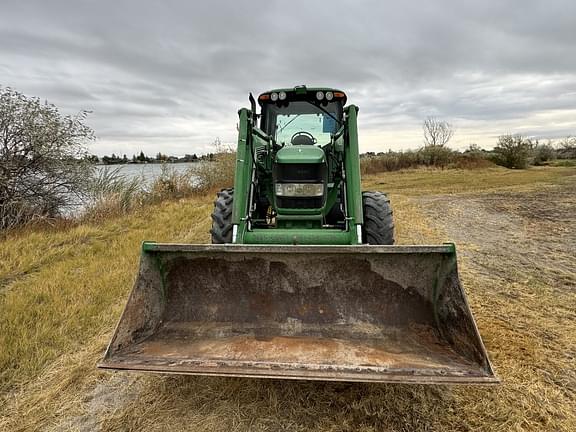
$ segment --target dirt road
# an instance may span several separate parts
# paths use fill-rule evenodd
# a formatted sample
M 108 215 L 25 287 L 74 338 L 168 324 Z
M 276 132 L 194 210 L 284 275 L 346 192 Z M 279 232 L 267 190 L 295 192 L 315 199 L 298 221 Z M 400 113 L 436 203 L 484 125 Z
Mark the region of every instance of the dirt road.
M 454 243 L 458 245 L 462 256 L 469 258 L 468 264 L 471 268 L 488 277 L 498 277 L 513 280 L 518 273 L 523 274 L 525 278 L 535 278 L 559 290 L 575 290 L 576 286 L 574 267 L 576 263 L 576 185 L 570 184 L 549 186 L 540 190 L 523 192 L 509 192 L 469 195 L 442 195 L 418 200 L 432 224 L 438 225 Z

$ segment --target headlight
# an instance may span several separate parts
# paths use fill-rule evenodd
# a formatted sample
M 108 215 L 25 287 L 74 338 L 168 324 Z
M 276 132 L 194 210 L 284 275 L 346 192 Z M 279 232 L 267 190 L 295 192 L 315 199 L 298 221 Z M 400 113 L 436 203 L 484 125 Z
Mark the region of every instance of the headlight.
M 276 101 L 278 100 L 278 93 L 272 93 L 270 96 L 271 100 L 275 102 Z
M 331 101 L 333 99 L 334 95 L 332 92 L 326 92 L 325 96 L 328 101 Z
M 319 90 L 316 94 L 317 101 L 318 100 L 322 100 L 324 97 L 324 93 L 320 91 Z
M 324 184 L 320 183 L 276 183 L 275 188 L 275 192 L 277 196 L 294 197 L 319 197 L 323 196 L 324 192 Z
M 287 96 L 286 92 L 283 91 L 278 93 L 280 94 L 278 95 L 280 100 L 285 100 Z

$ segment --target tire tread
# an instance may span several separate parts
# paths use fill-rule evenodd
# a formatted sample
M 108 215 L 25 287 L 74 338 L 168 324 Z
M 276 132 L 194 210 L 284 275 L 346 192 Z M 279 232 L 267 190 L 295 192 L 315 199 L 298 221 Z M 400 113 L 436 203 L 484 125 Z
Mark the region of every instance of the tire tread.
M 377 191 L 368 191 L 362 193 L 362 197 L 364 217 L 364 222 L 362 240 L 364 244 L 381 245 L 394 245 L 394 229 L 393 212 L 391 207 L 390 200 L 385 193 Z
M 211 216 L 212 220 L 212 227 L 210 231 L 212 244 L 219 244 L 232 243 L 232 220 L 233 200 L 234 188 L 226 188 L 217 193 L 217 197 L 214 203 L 214 208 Z

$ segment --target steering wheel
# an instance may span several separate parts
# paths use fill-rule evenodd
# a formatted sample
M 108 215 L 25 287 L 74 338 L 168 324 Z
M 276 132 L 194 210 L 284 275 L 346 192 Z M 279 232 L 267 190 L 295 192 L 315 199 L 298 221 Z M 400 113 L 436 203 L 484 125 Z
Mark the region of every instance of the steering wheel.
M 312 145 L 316 144 L 317 140 L 311 133 L 304 131 L 301 131 L 297 132 L 292 136 L 290 141 L 292 145 Z

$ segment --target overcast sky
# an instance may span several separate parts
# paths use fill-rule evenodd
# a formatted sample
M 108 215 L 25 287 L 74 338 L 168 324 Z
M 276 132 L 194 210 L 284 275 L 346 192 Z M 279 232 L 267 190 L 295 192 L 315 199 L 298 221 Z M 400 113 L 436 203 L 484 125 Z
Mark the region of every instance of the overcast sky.
M 422 145 L 422 120 L 428 115 L 452 122 L 457 130 L 450 146 L 463 149 L 473 142 L 491 149 L 500 133 L 514 133 L 547 138 L 576 134 L 576 1 L 479 1 L 286 1 L 184 1 L 113 1 L 1 0 L 0 5 L 0 84 L 55 103 L 65 113 L 92 110 L 88 121 L 99 138 L 90 148 L 95 154 L 157 152 L 179 155 L 209 152 L 216 136 L 226 143 L 235 143 L 238 107 L 246 106 L 248 93 L 301 84 L 337 87 L 347 92 L 349 102 L 360 106 L 361 151 L 414 148 Z

